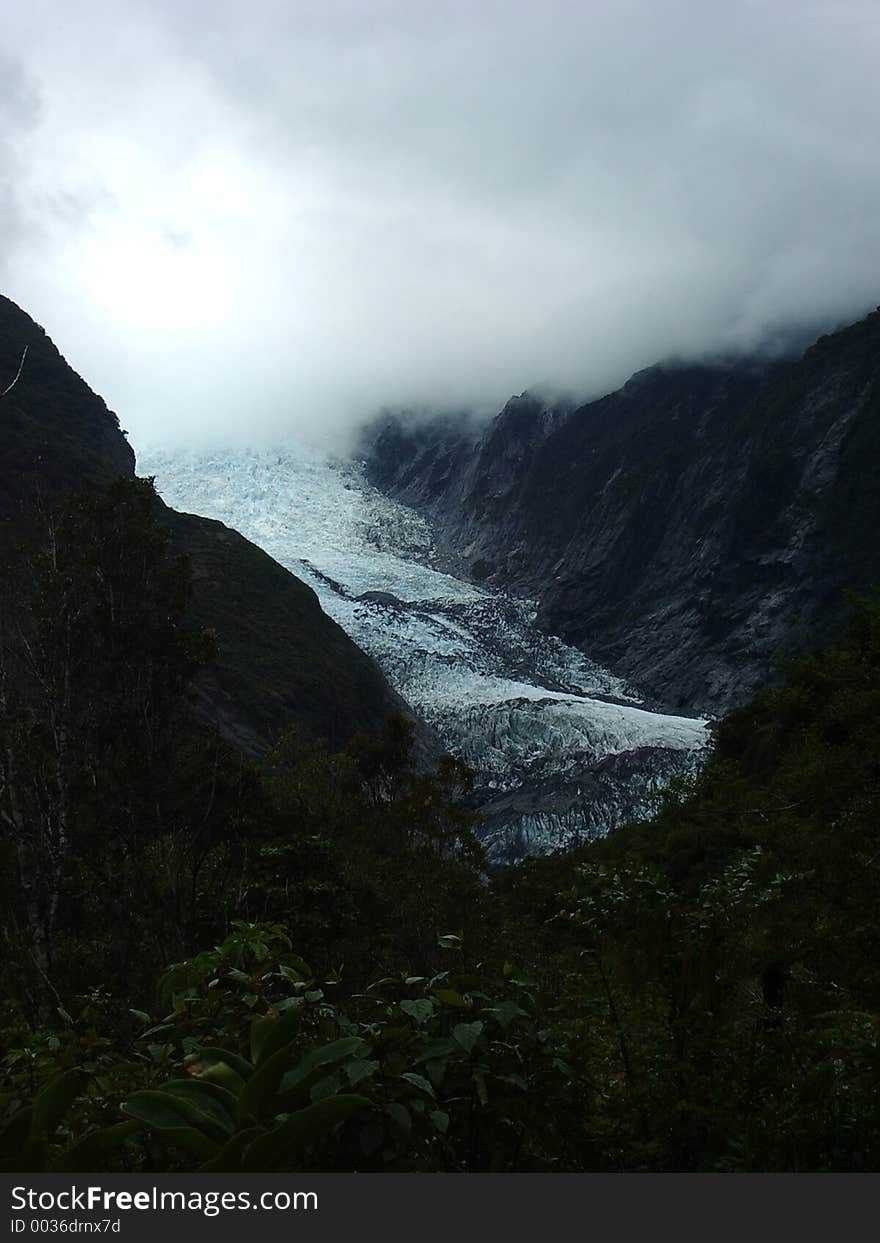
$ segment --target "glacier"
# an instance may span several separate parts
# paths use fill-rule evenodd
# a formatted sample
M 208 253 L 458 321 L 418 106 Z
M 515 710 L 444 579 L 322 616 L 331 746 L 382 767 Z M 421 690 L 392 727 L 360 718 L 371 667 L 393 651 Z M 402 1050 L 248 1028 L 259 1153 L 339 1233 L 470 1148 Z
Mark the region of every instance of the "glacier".
M 221 521 L 238 531 L 315 589 L 323 609 L 379 664 L 391 684 L 438 733 L 445 747 L 472 766 L 476 774 L 475 804 L 482 816 L 482 836 L 490 862 L 509 862 L 527 855 L 569 849 L 629 818 L 651 815 L 669 778 L 696 770 L 704 758 L 708 735 L 706 720 L 659 714 L 641 706 L 637 690 L 581 653 L 535 627 L 536 603 L 462 580 L 441 568 L 428 522 L 414 511 L 386 497 L 366 482 L 360 464 L 306 444 L 289 441 L 269 448 L 184 450 L 153 447 L 139 452 L 138 473 L 155 477 L 157 490 L 170 506 Z

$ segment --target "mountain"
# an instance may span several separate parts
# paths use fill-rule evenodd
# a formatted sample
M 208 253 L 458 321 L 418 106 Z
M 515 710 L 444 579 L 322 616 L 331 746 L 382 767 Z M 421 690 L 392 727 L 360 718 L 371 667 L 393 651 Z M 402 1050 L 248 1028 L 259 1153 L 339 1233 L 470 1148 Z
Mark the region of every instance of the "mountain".
M 617 392 L 572 409 L 527 393 L 513 399 L 493 421 L 481 428 L 463 417 L 427 421 L 389 413 L 367 430 L 362 449 L 368 477 L 382 491 L 428 516 L 447 566 L 538 601 L 538 624 L 637 685 L 653 704 L 669 712 L 724 713 L 774 676 L 776 657 L 828 639 L 841 624 L 845 590 L 864 588 L 880 574 L 880 311 L 818 341 L 796 360 L 737 359 L 696 365 L 662 364 L 640 372 Z
M 355 731 L 378 729 L 389 711 L 412 715 L 373 662 L 321 608 L 313 590 L 248 541 L 219 522 L 175 511 L 161 504 L 160 515 L 171 534 L 172 549 L 190 557 L 193 575 L 192 619 L 216 632 L 219 652 L 215 665 L 199 674 L 195 688 L 198 710 L 245 753 L 260 754 L 294 721 L 339 747 Z M 14 380 L 26 348 L 19 378 L 0 401 L 0 557 L 10 559 L 33 523 L 35 505 L 48 508 L 88 480 L 100 486 L 135 473 L 135 457 L 114 414 L 65 361 L 42 328 L 10 300 L 0 296 L 0 392 Z M 422 731 L 424 745 L 433 746 L 427 731 Z
M 34 503 L 50 504 L 87 478 L 99 485 L 134 474 L 135 457 L 116 418 L 63 359 L 42 328 L 10 300 L 0 295 L 0 393 L 12 382 L 21 365 L 19 379 L 0 401 L 0 553 L 7 555 L 30 522 Z
M 438 734 L 445 748 L 475 770 L 474 808 L 480 812 L 482 840 L 493 863 L 569 847 L 628 819 L 653 813 L 661 784 L 698 766 L 707 740 L 704 721 L 645 711 L 634 689 L 581 653 L 536 629 L 532 605 L 497 589 L 466 582 L 437 568 L 429 523 L 368 485 L 356 463 L 341 461 L 313 447 L 290 440 L 274 446 L 184 452 L 153 450 L 146 467 L 166 501 L 232 525 L 314 588 L 324 609 L 375 659 L 396 690 Z

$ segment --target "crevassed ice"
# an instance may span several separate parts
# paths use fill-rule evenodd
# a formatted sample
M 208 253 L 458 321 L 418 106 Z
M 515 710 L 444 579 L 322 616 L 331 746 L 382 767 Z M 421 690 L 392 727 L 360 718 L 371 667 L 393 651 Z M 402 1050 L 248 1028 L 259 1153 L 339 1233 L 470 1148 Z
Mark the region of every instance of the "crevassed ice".
M 535 629 L 535 604 L 459 580 L 431 565 L 435 555 L 429 526 L 419 514 L 381 495 L 364 480 L 357 463 L 339 461 L 312 447 L 291 442 L 269 449 L 192 452 L 148 450 L 139 455 L 139 473 L 155 475 L 158 492 L 173 507 L 224 521 L 312 586 L 325 610 L 380 664 L 392 685 L 438 730 L 446 746 L 469 761 L 489 786 L 514 789 L 537 774 L 544 780 L 609 756 L 653 747 L 680 753 L 685 769 L 707 741 L 705 721 L 646 712 L 629 686 L 580 652 Z

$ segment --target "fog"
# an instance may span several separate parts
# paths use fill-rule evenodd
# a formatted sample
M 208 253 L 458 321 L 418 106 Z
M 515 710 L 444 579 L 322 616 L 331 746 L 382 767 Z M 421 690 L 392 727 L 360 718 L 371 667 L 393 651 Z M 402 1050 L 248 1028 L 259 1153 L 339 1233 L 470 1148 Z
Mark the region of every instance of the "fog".
M 0 83 L 0 287 L 45 327 L 70 362 L 119 414 L 135 445 L 302 434 L 335 440 L 381 405 L 498 410 L 510 394 L 538 385 L 594 396 L 663 356 L 757 348 L 780 333 L 852 320 L 880 301 L 880 164 L 875 155 L 880 122 L 880 23 L 875 2 L 614 0 L 322 1 L 32 0 L 5 12 Z

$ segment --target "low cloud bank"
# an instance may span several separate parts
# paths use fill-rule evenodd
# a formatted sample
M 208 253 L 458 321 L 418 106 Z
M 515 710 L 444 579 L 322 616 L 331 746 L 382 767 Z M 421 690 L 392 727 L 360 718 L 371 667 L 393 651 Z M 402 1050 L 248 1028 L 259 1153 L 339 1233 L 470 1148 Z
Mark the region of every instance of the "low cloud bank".
M 880 125 L 880 32 L 874 3 L 822 4 L 803 0 L 696 6 L 688 1 L 466 3 L 338 2 L 320 6 L 256 0 L 245 16 L 233 0 L 144 0 L 115 9 L 95 0 L 21 6 L 6 19 L 6 59 L 0 77 L 0 273 L 5 291 L 41 321 L 70 360 L 106 398 L 138 443 L 301 435 L 338 440 L 381 405 L 498 410 L 510 393 L 545 384 L 583 396 L 597 395 L 659 357 L 757 348 L 776 337 L 851 320 L 880 301 L 880 173 L 874 139 Z

